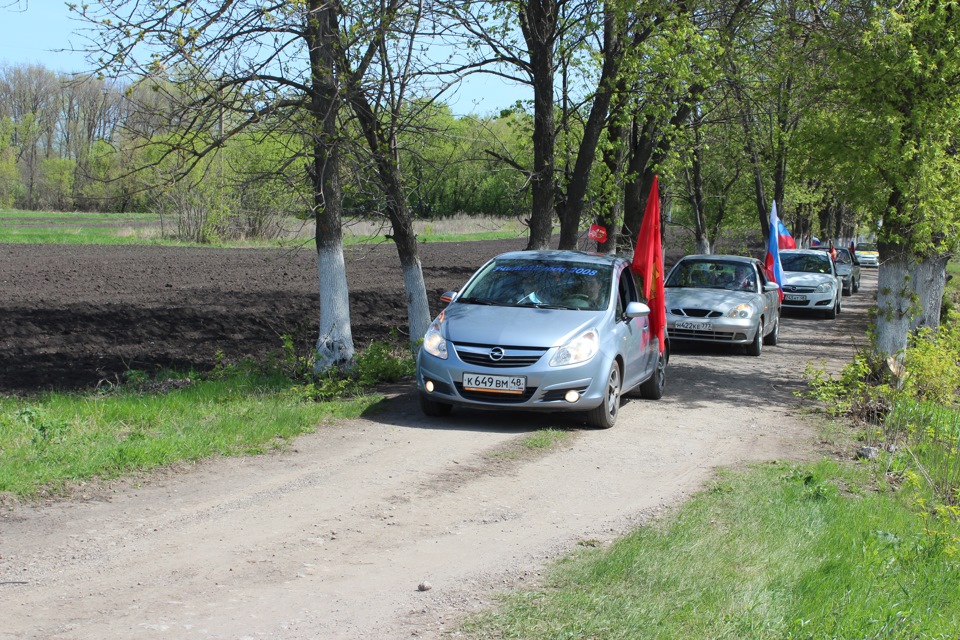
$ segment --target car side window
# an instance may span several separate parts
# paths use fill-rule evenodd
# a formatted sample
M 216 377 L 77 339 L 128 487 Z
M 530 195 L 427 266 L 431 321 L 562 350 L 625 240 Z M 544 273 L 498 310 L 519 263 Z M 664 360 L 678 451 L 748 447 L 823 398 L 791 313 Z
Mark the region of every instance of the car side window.
M 618 285 L 617 308 L 617 317 L 622 318 L 626 310 L 627 304 L 632 301 L 639 301 L 639 296 L 637 286 L 631 269 L 625 268 L 621 273 Z

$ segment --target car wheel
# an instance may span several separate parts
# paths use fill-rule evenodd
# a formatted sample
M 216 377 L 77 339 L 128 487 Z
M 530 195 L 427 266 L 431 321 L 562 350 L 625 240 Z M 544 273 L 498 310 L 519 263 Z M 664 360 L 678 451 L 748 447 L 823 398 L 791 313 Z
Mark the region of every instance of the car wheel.
M 763 332 L 764 326 L 762 317 L 758 322 L 756 334 L 754 340 L 747 346 L 747 354 L 753 356 L 759 356 L 762 351 L 762 347 L 764 342 L 763 337 Z
M 650 377 L 644 382 L 639 385 L 639 393 L 642 398 L 650 400 L 658 400 L 662 398 L 665 385 L 666 370 L 669 354 L 665 351 L 659 354 L 657 363 L 654 371 Z
M 420 392 L 419 397 L 420 406 L 423 413 L 429 417 L 443 417 L 449 415 L 452 409 L 452 404 L 440 402 L 430 399 L 425 393 Z
M 591 427 L 601 429 L 607 429 L 613 427 L 616 422 L 620 407 L 621 375 L 618 363 L 614 362 L 611 366 L 607 379 L 602 403 L 588 413 L 587 420 Z
M 775 346 L 778 344 L 779 328 L 779 313 L 774 318 L 774 324 L 772 329 L 768 335 L 764 339 L 764 344 L 770 346 Z

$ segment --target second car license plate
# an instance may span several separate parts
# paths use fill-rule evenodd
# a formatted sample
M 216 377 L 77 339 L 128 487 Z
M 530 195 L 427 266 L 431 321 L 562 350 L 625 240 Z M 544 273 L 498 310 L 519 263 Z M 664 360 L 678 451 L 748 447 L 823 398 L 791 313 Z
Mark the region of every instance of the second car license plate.
M 678 329 L 694 330 L 699 331 L 712 331 L 713 327 L 712 323 L 681 321 L 675 323 L 675 327 Z
M 526 380 L 525 376 L 502 376 L 481 374 L 463 373 L 463 386 L 465 390 L 476 391 L 522 394 L 525 387 Z
M 805 302 L 807 300 L 806 296 L 802 295 L 791 294 L 787 294 L 783 297 L 785 301 L 801 302 Z

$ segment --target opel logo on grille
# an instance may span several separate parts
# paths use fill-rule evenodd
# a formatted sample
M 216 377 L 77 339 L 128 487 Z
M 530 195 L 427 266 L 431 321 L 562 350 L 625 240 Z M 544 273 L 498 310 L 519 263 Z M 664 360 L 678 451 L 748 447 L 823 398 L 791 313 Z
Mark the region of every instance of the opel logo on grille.
M 796 290 L 796 286 L 792 285 L 786 285 L 782 288 L 786 291 L 794 291 Z
M 496 347 L 490 350 L 489 357 L 492 361 L 501 361 L 504 357 L 505 354 L 503 349 L 499 347 Z

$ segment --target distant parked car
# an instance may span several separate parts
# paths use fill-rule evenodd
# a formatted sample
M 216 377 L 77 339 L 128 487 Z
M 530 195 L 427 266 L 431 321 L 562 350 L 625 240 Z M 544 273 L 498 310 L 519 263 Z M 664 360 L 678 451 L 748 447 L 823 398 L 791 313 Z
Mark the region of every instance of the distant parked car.
M 782 303 L 784 307 L 802 310 L 819 311 L 828 319 L 834 319 L 842 310 L 842 282 L 836 270 L 835 264 L 827 252 L 815 249 L 780 250 L 779 254 L 784 278 L 782 289 L 784 294 Z
M 879 254 L 877 245 L 874 243 L 862 242 L 855 245 L 855 255 L 860 265 L 864 266 L 875 267 L 879 267 Z
M 859 263 L 851 254 L 848 248 L 844 247 L 836 247 L 837 257 L 835 262 L 836 268 L 842 282 L 842 290 L 844 295 L 851 295 L 859 290 L 861 279 L 861 268 Z M 816 247 L 817 250 L 822 250 L 828 252 L 830 248 L 822 247 Z
M 583 411 L 590 426 L 611 428 L 617 420 L 622 392 L 636 389 L 643 398 L 660 399 L 664 389 L 669 351 L 660 352 L 658 339 L 649 331 L 649 307 L 641 300 L 629 262 L 622 258 L 574 251 L 520 251 L 498 255 L 480 268 L 458 292 L 446 292 L 441 298 L 451 300 L 426 331 L 417 360 L 416 378 L 422 411 L 429 416 L 444 416 L 455 406 L 498 410 Z
M 683 258 L 673 266 L 665 281 L 665 296 L 667 315 L 667 327 L 671 340 L 747 345 L 747 354 L 759 356 L 763 345 L 776 345 L 778 341 L 780 308 L 778 285 L 767 280 L 762 262 L 754 258 L 725 255 L 691 255 Z

